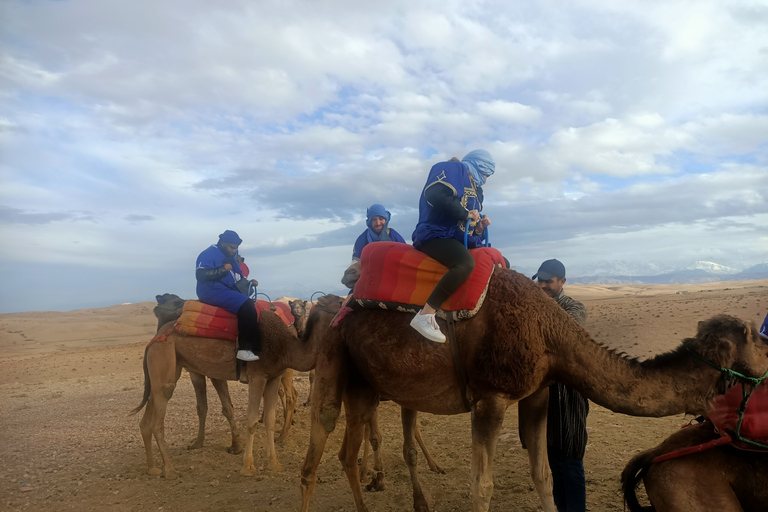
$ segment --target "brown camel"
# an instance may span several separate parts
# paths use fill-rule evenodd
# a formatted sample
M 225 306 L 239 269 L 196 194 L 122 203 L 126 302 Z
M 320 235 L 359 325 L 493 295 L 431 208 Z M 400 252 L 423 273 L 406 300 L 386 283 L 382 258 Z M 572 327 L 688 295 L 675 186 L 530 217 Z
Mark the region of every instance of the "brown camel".
M 694 510 L 700 512 L 763 512 L 768 504 L 768 452 L 758 452 L 741 450 L 729 445 L 717 446 L 713 448 L 656 463 L 652 462 L 655 457 L 685 448 L 704 444 L 720 437 L 711 421 L 706 421 L 679 430 L 656 447 L 638 454 L 631 459 L 622 474 L 622 484 L 625 500 L 630 512 L 684 512 Z M 641 507 L 636 495 L 636 486 L 643 480 L 652 507 Z
M 145 351 L 144 364 L 145 384 L 142 402 L 132 413 L 137 412 L 147 405 L 140 427 L 147 457 L 147 473 L 156 475 L 163 472 L 154 465 L 151 442 L 154 435 L 163 460 L 166 479 L 175 479 L 178 475 L 169 458 L 164 437 L 164 420 L 167 403 L 171 398 L 182 369 L 186 368 L 191 373 L 209 377 L 216 387 L 217 381 L 238 380 L 234 344 L 230 341 L 183 335 L 174 331 L 160 339 L 149 344 Z M 241 473 L 247 477 L 256 473 L 253 458 L 253 440 L 258 420 L 259 406 L 263 395 L 264 401 L 267 457 L 269 470 L 281 471 L 282 467 L 277 459 L 274 447 L 275 410 L 279 384 L 288 367 L 304 371 L 311 369 L 315 361 L 315 350 L 298 339 L 294 329 L 288 328 L 276 314 L 270 311 L 261 312 L 259 326 L 262 339 L 261 360 L 248 363 L 245 372 L 248 378 L 249 396 L 247 415 L 248 434 Z M 231 407 L 228 391 L 222 396 L 223 407 L 233 434 L 233 446 L 237 446 L 236 427 L 231 408 L 228 417 L 227 405 Z M 204 416 L 199 427 L 204 433 Z M 167 330 L 173 324 L 167 324 L 162 328 Z M 289 413 L 293 411 L 294 406 L 289 406 Z
M 298 400 L 298 395 L 293 382 L 293 370 L 288 368 L 282 378 L 278 393 L 283 409 L 283 428 L 276 442 L 283 443 L 287 437 L 293 423 L 292 419 Z M 229 392 L 227 380 L 210 379 L 222 404 L 222 413 L 229 423 L 232 437 L 232 445 L 226 449 L 228 453 L 237 454 L 243 453 L 243 446 L 234 415 L 234 409 Z M 205 426 L 208 409 L 206 377 L 193 371 L 188 370 L 195 392 L 199 424 L 197 437 L 188 445 L 188 449 L 203 448 L 205 436 Z M 180 317 L 185 301 L 174 294 L 165 293 L 156 297 L 158 304 L 153 311 L 158 321 L 158 335 L 165 324 L 176 321 Z M 297 316 L 306 314 L 303 301 L 289 301 L 297 325 L 300 321 L 306 324 L 306 317 Z
M 381 434 L 378 428 L 378 422 L 375 412 L 365 427 L 365 435 L 366 443 L 360 467 L 360 480 L 363 483 L 367 482 L 366 491 L 381 491 L 385 489 L 383 466 L 380 449 L 381 445 Z M 320 346 L 325 332 L 330 328 L 331 322 L 343 303 L 343 299 L 335 295 L 329 294 L 318 299 L 318 307 L 312 310 L 312 314 L 305 317 L 310 321 L 296 325 L 302 339 L 313 337 L 313 346 Z M 432 457 L 422 438 L 416 411 L 402 409 L 402 422 L 413 423 L 414 436 L 424 455 L 431 471 L 438 473 L 445 473 Z M 373 463 L 373 470 L 368 469 L 369 457 L 368 452 L 369 442 L 371 448 Z M 415 451 L 412 456 L 416 456 Z
M 768 368 L 768 345 L 758 338 L 752 327 L 733 317 L 719 316 L 700 324 L 697 337 L 686 339 L 676 351 L 642 362 L 615 353 L 594 342 L 587 332 L 528 278 L 511 270 L 498 270 L 492 275 L 484 304 L 473 318 L 456 323 L 456 334 L 466 372 L 466 396 L 471 405 L 473 449 L 470 480 L 473 512 L 487 512 L 493 489 L 492 462 L 505 411 L 509 404 L 530 396 L 557 380 L 576 389 L 589 399 L 616 412 L 641 416 L 664 416 L 683 412 L 702 413 L 723 383 L 720 372 L 691 355 L 688 348 L 722 367 L 729 367 L 749 376 L 761 376 Z M 302 512 L 307 512 L 317 478 L 317 470 L 328 435 L 334 430 L 344 401 L 346 419 L 345 435 L 339 454 L 359 512 L 367 510 L 363 502 L 356 460 L 365 425 L 375 412 L 379 397 L 388 398 L 405 408 L 439 414 L 459 414 L 465 411 L 448 344 L 437 344 L 426 341 L 408 326 L 412 315 L 365 308 L 350 313 L 326 333 L 317 361 L 315 389 L 312 398 L 310 444 L 301 472 Z M 534 468 L 548 468 L 545 455 L 546 401 L 541 415 L 541 404 L 523 420 L 528 425 L 521 430 Z M 404 456 L 411 472 L 415 511 L 429 511 L 416 474 L 413 431 L 404 422 Z

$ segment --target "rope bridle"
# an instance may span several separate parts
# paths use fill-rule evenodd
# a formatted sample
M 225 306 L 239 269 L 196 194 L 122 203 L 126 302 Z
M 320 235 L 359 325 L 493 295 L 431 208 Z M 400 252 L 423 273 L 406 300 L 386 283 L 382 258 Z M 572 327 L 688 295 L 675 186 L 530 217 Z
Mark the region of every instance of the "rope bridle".
M 708 360 L 693 350 L 688 347 L 688 351 L 701 361 L 716 369 L 725 375 L 742 384 L 742 399 L 738 409 L 734 412 L 738 412 L 738 420 L 736 430 L 726 429 L 731 438 L 762 449 L 768 449 L 768 445 L 751 440 L 741 435 L 741 429 L 748 402 L 757 387 L 762 384 L 768 375 L 768 370 L 760 377 L 751 377 L 729 368 L 724 368 L 711 361 Z M 751 384 L 751 389 L 748 393 L 746 384 Z

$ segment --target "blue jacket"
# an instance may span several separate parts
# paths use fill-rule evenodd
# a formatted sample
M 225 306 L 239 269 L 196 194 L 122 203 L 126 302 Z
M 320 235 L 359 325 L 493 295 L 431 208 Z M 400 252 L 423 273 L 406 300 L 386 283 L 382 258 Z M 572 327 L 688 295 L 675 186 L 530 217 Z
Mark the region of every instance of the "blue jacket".
M 416 248 L 423 243 L 436 238 L 455 238 L 463 243 L 466 223 L 466 219 L 457 220 L 455 216 L 436 208 L 427 201 L 425 193 L 431 186 L 446 187 L 453 191 L 453 195 L 467 211 L 475 209 L 481 212 L 482 208 L 482 193 L 478 191 L 464 164 L 460 162 L 450 161 L 435 164 L 431 169 L 419 201 L 419 221 L 412 235 L 413 244 Z M 476 223 L 473 219 L 470 224 L 468 240 L 468 247 L 473 248 L 483 245 L 483 236 L 474 235 L 474 228 Z
M 353 259 L 360 259 L 363 248 L 369 243 L 367 235 L 368 231 L 366 230 L 358 237 L 354 245 L 353 252 Z M 402 243 L 406 243 L 402 236 L 398 232 L 392 228 L 386 228 L 390 230 L 389 231 L 390 241 Z
M 222 252 L 218 245 L 212 245 L 198 255 L 196 268 L 214 269 L 220 267 L 227 263 L 232 264 L 232 269 L 219 280 L 203 282 L 197 281 L 196 289 L 199 300 L 205 303 L 223 308 L 235 314 L 248 298 L 245 294 L 239 292 L 235 287 L 235 283 L 244 278 L 240 267 L 235 257 L 229 257 Z

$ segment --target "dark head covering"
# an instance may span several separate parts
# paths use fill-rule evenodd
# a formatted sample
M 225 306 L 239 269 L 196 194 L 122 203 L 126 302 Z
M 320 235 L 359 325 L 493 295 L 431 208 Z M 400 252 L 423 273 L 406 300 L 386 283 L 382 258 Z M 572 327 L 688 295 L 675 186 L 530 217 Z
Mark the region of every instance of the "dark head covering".
M 539 279 L 546 282 L 554 277 L 561 279 L 565 278 L 566 274 L 564 265 L 559 261 L 555 259 L 551 259 L 542 263 L 537 272 L 532 278 L 534 280 Z
M 222 242 L 234 244 L 239 245 L 242 243 L 242 240 L 235 231 L 227 230 L 220 234 L 218 239 Z

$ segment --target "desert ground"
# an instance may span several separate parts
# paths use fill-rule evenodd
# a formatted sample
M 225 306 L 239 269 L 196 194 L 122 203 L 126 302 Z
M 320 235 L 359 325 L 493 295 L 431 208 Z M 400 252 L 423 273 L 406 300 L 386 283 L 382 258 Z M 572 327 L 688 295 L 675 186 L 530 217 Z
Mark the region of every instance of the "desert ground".
M 208 386 L 209 412 L 205 447 L 194 451 L 186 448 L 198 431 L 194 394 L 188 375 L 184 372 L 168 409 L 165 425 L 170 454 L 181 477 L 172 481 L 146 474 L 145 457 L 138 425 L 141 415 L 127 414 L 141 402 L 143 386 L 142 359 L 145 346 L 155 333 L 154 302 L 63 312 L 33 312 L 0 315 L 0 488 L 0 509 L 30 511 L 292 511 L 300 508 L 299 471 L 308 446 L 309 410 L 299 405 L 288 441 L 276 449 L 285 471 L 277 473 L 263 469 L 252 479 L 239 475 L 242 457 L 228 454 L 229 433 L 212 386 Z M 566 286 L 566 293 L 586 303 L 589 313 L 587 328 L 596 341 L 642 359 L 669 350 L 696 332 L 697 322 L 723 312 L 760 324 L 768 309 L 768 280 L 681 285 Z M 592 511 L 624 510 L 619 488 L 619 474 L 632 455 L 654 445 L 692 418 L 681 415 L 664 418 L 638 418 L 615 414 L 592 403 L 588 423 L 590 438 L 585 457 L 588 508 Z M 418 465 L 432 511 L 469 511 L 470 415 L 444 417 L 422 414 L 422 436 L 445 474 L 430 473 L 422 456 Z M 528 472 L 527 456 L 518 440 L 516 407 L 509 408 L 495 457 L 492 511 L 535 511 L 540 509 Z M 387 489 L 364 496 L 370 512 L 412 511 L 410 480 L 403 458 L 399 407 L 387 401 L 379 406 Z M 342 421 L 327 443 L 311 510 L 321 512 L 354 510 L 351 492 L 336 455 L 342 439 Z M 245 416 L 246 386 L 232 382 L 230 387 L 240 424 Z M 306 400 L 309 390 L 307 373 L 296 377 L 300 405 Z M 264 431 L 258 430 L 255 447 L 256 467 L 264 460 Z

